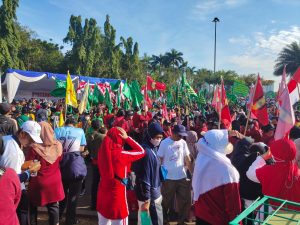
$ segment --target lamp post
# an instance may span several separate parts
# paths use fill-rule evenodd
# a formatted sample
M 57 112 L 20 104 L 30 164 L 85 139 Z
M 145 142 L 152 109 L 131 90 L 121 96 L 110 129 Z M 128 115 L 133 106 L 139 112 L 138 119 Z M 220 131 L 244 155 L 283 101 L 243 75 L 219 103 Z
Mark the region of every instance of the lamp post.
M 220 21 L 217 17 L 215 17 L 212 22 L 216 23 L 215 24 L 215 34 L 214 49 L 214 73 L 215 75 L 216 65 L 216 32 L 217 22 L 221 22 Z

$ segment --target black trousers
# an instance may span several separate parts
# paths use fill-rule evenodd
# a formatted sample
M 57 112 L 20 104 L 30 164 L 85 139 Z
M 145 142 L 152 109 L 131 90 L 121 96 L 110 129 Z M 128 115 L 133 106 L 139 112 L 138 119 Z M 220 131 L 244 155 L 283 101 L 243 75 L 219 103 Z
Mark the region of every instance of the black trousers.
M 30 220 L 29 203 L 30 205 L 29 200 L 26 190 L 22 190 L 22 193 L 21 198 L 19 204 L 17 208 L 17 214 L 19 221 L 20 225 L 28 225 L 30 224 Z
M 55 203 L 50 203 L 46 205 L 48 212 L 49 220 L 48 218 L 49 225 L 57 225 L 59 222 L 59 203 L 57 202 L 53 202 Z M 37 208 L 36 206 L 32 206 L 31 204 L 30 210 L 31 214 L 30 219 L 31 225 L 37 225 L 37 214 L 38 216 Z
M 99 186 L 100 177 L 99 170 L 97 165 L 92 165 L 92 177 L 91 194 L 91 209 L 95 210 L 96 208 L 97 198 L 98 184 Z
M 63 180 L 63 184 L 65 195 L 65 199 L 60 202 L 59 205 L 59 213 L 61 219 L 63 214 L 63 213 L 66 208 L 66 225 L 73 225 L 77 221 L 76 217 L 76 213 L 77 201 L 81 191 L 82 181 L 82 179 L 77 179 L 79 180 L 75 180 L 67 181 Z

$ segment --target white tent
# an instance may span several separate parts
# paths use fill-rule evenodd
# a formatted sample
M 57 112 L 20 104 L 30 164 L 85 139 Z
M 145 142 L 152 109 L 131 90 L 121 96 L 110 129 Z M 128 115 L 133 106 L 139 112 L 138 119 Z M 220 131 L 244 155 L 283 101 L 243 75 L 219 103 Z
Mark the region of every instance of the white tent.
M 66 74 L 57 74 L 46 72 L 22 71 L 23 70 L 8 69 L 6 73 L 2 79 L 3 92 L 6 97 L 8 102 L 10 103 L 16 98 L 52 98 L 50 92 L 55 89 L 55 79 L 66 80 Z M 71 75 L 72 80 L 83 81 L 87 81 L 91 84 L 108 82 L 112 84 L 118 81 L 115 79 L 110 79 L 90 77 L 81 76 L 75 75 Z M 2 89 L 0 86 L 0 101 L 2 101 Z

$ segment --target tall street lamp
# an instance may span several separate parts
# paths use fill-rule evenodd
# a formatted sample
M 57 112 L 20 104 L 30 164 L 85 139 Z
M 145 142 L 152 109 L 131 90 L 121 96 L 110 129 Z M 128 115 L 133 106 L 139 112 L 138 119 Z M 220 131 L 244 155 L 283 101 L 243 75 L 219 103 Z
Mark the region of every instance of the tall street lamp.
M 214 49 L 214 73 L 215 75 L 216 65 L 216 32 L 217 22 L 221 22 L 220 21 L 217 17 L 215 17 L 212 22 L 216 23 L 215 24 L 215 34 Z

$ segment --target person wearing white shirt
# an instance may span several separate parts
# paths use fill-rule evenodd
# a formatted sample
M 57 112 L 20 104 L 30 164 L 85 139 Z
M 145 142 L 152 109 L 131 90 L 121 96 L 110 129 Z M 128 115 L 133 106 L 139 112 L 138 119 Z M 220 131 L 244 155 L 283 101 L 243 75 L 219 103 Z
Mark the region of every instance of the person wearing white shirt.
M 185 127 L 181 125 L 175 125 L 172 131 L 172 136 L 165 139 L 161 142 L 157 155 L 161 158 L 162 165 L 167 172 L 166 179 L 163 183 L 162 187 L 162 191 L 163 201 L 162 203 L 164 211 L 164 221 L 169 223 L 169 213 L 174 207 L 174 203 L 175 195 L 178 205 L 178 216 L 179 224 L 183 224 L 188 218 L 188 213 L 190 208 L 191 202 L 191 187 L 190 180 L 187 179 L 187 173 L 185 167 L 186 165 L 191 172 L 191 161 L 189 156 L 190 152 L 186 143 L 182 138 L 187 135 Z

